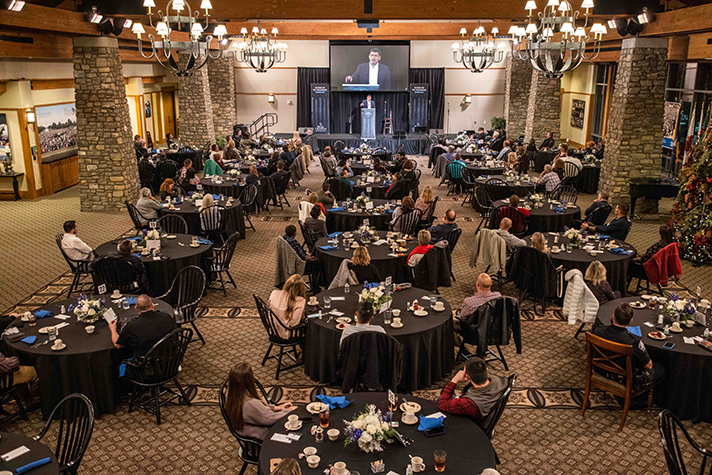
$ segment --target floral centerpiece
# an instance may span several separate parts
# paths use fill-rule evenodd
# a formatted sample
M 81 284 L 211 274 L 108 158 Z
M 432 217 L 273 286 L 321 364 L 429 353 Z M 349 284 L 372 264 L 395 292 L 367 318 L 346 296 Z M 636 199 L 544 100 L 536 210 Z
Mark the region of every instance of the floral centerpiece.
M 663 311 L 669 315 L 674 320 L 678 320 L 683 323 L 689 320 L 694 321 L 694 316 L 696 309 L 694 305 L 687 299 L 681 299 L 677 293 L 673 293 L 670 298 L 663 307 Z
M 504 172 L 504 175 L 506 178 L 513 179 L 517 176 L 516 172 L 512 170 L 508 170 Z
M 88 324 L 92 324 L 99 320 L 103 316 L 105 309 L 103 305 L 105 304 L 105 299 L 101 298 L 100 299 L 90 300 L 85 294 L 81 294 L 77 300 L 77 305 L 69 305 L 69 311 L 72 311 L 78 317 L 78 321 Z
M 355 234 L 360 237 L 364 240 L 369 240 L 375 236 L 375 227 L 370 227 L 365 225 L 361 225 L 358 229 Z
M 564 236 L 569 240 L 570 244 L 577 247 L 581 245 L 584 241 L 584 237 L 580 231 L 574 228 L 565 228 Z
M 465 133 L 459 133 L 455 139 L 456 144 L 457 143 L 465 143 L 469 141 L 469 136 Z
M 589 163 L 594 163 L 598 160 L 595 155 L 591 154 L 586 154 L 584 157 L 584 162 Z
M 371 201 L 369 197 L 362 193 L 362 194 L 357 197 L 355 201 L 356 205 L 360 207 L 365 207 L 367 203 Z
M 475 153 L 478 149 L 478 148 L 477 144 L 471 144 L 466 147 L 466 151 L 469 153 Z
M 384 443 L 387 439 L 396 437 L 397 433 L 390 425 L 390 416 L 388 413 L 384 414 L 374 405 L 367 405 L 364 411 L 356 416 L 354 420 L 350 421 L 344 420 L 345 446 L 353 443 L 357 443 L 359 448 L 366 453 L 376 452 L 380 452 L 384 450 Z
M 367 151 L 369 150 L 369 146 L 367 142 L 364 141 L 359 147 L 361 151 Z
M 193 201 L 202 200 L 204 196 L 205 195 L 201 192 L 193 192 L 190 196 Z
M 227 175 L 232 179 L 233 179 L 237 178 L 240 174 L 240 170 L 238 169 L 231 169 L 227 171 Z
M 152 229 L 148 230 L 144 229 L 143 234 L 142 244 L 144 244 L 146 248 L 151 249 L 160 249 L 160 242 L 161 236 L 157 229 Z
M 544 201 L 544 197 L 542 194 L 538 193 L 536 194 L 534 194 L 530 195 L 529 199 L 534 203 L 540 203 Z
M 369 288 L 364 288 L 360 295 L 360 301 L 366 301 L 371 303 L 376 313 L 383 311 L 390 307 L 389 303 L 392 299 L 391 293 L 386 292 L 386 290 L 383 284 Z
M 174 142 L 170 144 L 169 149 L 172 150 L 178 150 L 179 148 L 179 147 L 178 143 Z

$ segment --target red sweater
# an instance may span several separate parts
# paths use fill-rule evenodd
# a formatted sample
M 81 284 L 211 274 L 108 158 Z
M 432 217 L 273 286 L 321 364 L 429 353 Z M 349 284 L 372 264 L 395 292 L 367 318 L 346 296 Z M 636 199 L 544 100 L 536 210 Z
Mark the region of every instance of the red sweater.
M 413 249 L 406 260 L 407 263 L 413 255 L 416 254 L 424 254 L 429 250 L 433 248 L 433 245 L 427 244 L 429 245 L 422 246 L 420 245 Z
M 451 381 L 444 389 L 438 401 L 438 408 L 442 411 L 452 414 L 467 416 L 478 423 L 482 418 L 481 414 L 475 402 L 468 398 L 454 398 L 454 392 L 457 384 Z

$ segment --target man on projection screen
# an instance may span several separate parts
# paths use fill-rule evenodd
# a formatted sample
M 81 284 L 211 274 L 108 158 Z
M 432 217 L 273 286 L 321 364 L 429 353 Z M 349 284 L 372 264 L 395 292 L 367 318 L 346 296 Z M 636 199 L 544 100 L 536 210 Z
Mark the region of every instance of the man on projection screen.
M 346 83 L 378 85 L 380 90 L 391 90 L 391 82 L 390 71 L 388 67 L 380 63 L 381 57 L 381 51 L 377 48 L 372 48 L 369 53 L 369 62 L 365 63 L 359 64 L 355 72 L 345 78 Z

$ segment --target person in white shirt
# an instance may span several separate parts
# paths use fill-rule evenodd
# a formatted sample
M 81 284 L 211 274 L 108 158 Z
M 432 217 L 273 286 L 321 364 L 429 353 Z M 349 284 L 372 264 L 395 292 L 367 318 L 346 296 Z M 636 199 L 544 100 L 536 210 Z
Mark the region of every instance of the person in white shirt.
M 500 227 L 495 231 L 499 236 L 503 238 L 506 243 L 507 247 L 507 253 L 508 257 L 512 255 L 515 251 L 517 247 L 525 247 L 527 244 L 525 240 L 521 239 L 514 235 L 509 231 L 512 226 L 512 222 L 510 218 L 506 217 L 500 221 Z
M 140 191 L 140 197 L 136 205 L 137 210 L 142 214 L 139 218 L 142 224 L 146 225 L 149 220 L 157 219 L 158 215 L 157 212 L 162 209 L 162 205 L 152 197 L 151 190 L 148 188 L 142 188 Z
M 76 236 L 77 230 L 77 225 L 75 220 L 65 221 L 63 226 L 65 233 L 62 239 L 62 248 L 69 258 L 76 261 L 82 261 L 89 260 L 93 253 L 92 248 L 86 244 L 79 238 Z
M 353 334 L 366 331 L 386 333 L 382 327 L 378 325 L 373 325 L 369 322 L 373 321 L 374 309 L 370 302 L 364 301 L 359 304 L 359 308 L 355 315 L 357 322 L 355 325 L 347 325 L 342 332 L 340 343 L 341 344 L 345 338 Z
M 575 164 L 579 169 L 579 171 L 581 171 L 583 167 L 582 163 L 578 158 L 570 156 L 561 157 L 564 162 L 567 162 Z
M 365 63 L 359 64 L 355 72 L 350 75 L 345 77 L 345 82 L 348 83 L 378 85 L 380 90 L 387 91 L 391 89 L 391 79 L 389 67 L 380 63 L 381 57 L 380 49 L 376 48 L 372 48 L 369 52 L 369 62 Z

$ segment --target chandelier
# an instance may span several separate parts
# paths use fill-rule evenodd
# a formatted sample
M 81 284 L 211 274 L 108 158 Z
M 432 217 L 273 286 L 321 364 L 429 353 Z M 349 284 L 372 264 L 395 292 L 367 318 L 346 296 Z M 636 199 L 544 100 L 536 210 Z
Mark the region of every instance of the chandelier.
M 157 41 L 152 33 L 148 35 L 150 41 L 151 51 L 150 56 L 144 53 L 141 35 L 146 33 L 144 27 L 141 23 L 134 23 L 132 30 L 137 36 L 139 53 L 146 59 L 155 58 L 159 64 L 180 77 L 191 76 L 196 70 L 201 68 L 207 63 L 208 59 L 219 59 L 223 53 L 223 46 L 228 42 L 223 39 L 227 34 L 226 26 L 220 24 L 216 26 L 212 35 L 203 36 L 203 32 L 208 26 L 210 16 L 209 12 L 212 7 L 210 0 L 202 0 L 200 8 L 204 10 L 204 26 L 199 19 L 200 10 L 193 11 L 186 0 L 171 0 L 167 3 L 165 15 L 160 9 L 157 13 L 159 19 L 154 26 L 152 9 L 156 6 L 154 0 L 144 0 L 143 6 L 147 8 L 149 24 L 161 39 Z M 188 33 L 190 41 L 171 41 L 171 35 L 172 31 L 184 31 Z M 189 56 L 186 65 L 180 65 L 176 58 L 180 52 Z M 216 36 L 218 41 L 218 50 L 212 54 L 210 47 L 212 41 Z M 170 15 L 172 9 L 174 14 Z M 203 55 L 202 61 L 199 59 Z
M 533 11 L 537 9 L 535 1 L 529 0 L 524 8 L 529 11 L 527 28 L 512 26 L 508 32 L 512 37 L 512 57 L 521 60 L 529 60 L 534 68 L 545 73 L 546 77 L 561 78 L 565 72 L 575 69 L 584 59 L 592 60 L 599 56 L 602 36 L 608 32 L 602 23 L 595 23 L 589 27 L 590 10 L 594 7 L 593 0 L 583 0 L 581 7 L 585 9 L 583 26 L 577 26 L 575 22 L 579 19 L 580 11 L 574 11 L 569 1 L 549 0 L 543 11 L 538 13 L 538 21 L 533 21 Z M 586 53 L 587 46 L 593 41 L 591 53 Z M 554 40 L 554 33 L 560 34 L 560 39 Z
M 465 27 L 460 30 L 462 37 L 461 44 L 455 43 L 452 44 L 453 58 L 456 63 L 462 63 L 464 67 L 470 70 L 474 73 L 479 73 L 490 67 L 493 63 L 500 63 L 504 58 L 504 50 L 501 44 L 499 48 L 495 46 L 494 40 L 498 32 L 498 28 L 493 27 L 489 37 L 478 20 L 477 27 L 468 39 Z
M 241 28 L 241 42 L 233 41 L 232 47 L 235 51 L 235 55 L 238 61 L 242 63 L 248 64 L 259 73 L 264 73 L 276 63 L 283 63 L 286 59 L 287 43 L 276 42 L 278 32 L 278 28 L 272 28 L 271 32 L 268 36 L 266 29 L 262 28 L 261 21 L 258 21 L 258 25 L 252 28 L 252 33 L 248 35 L 247 28 Z

